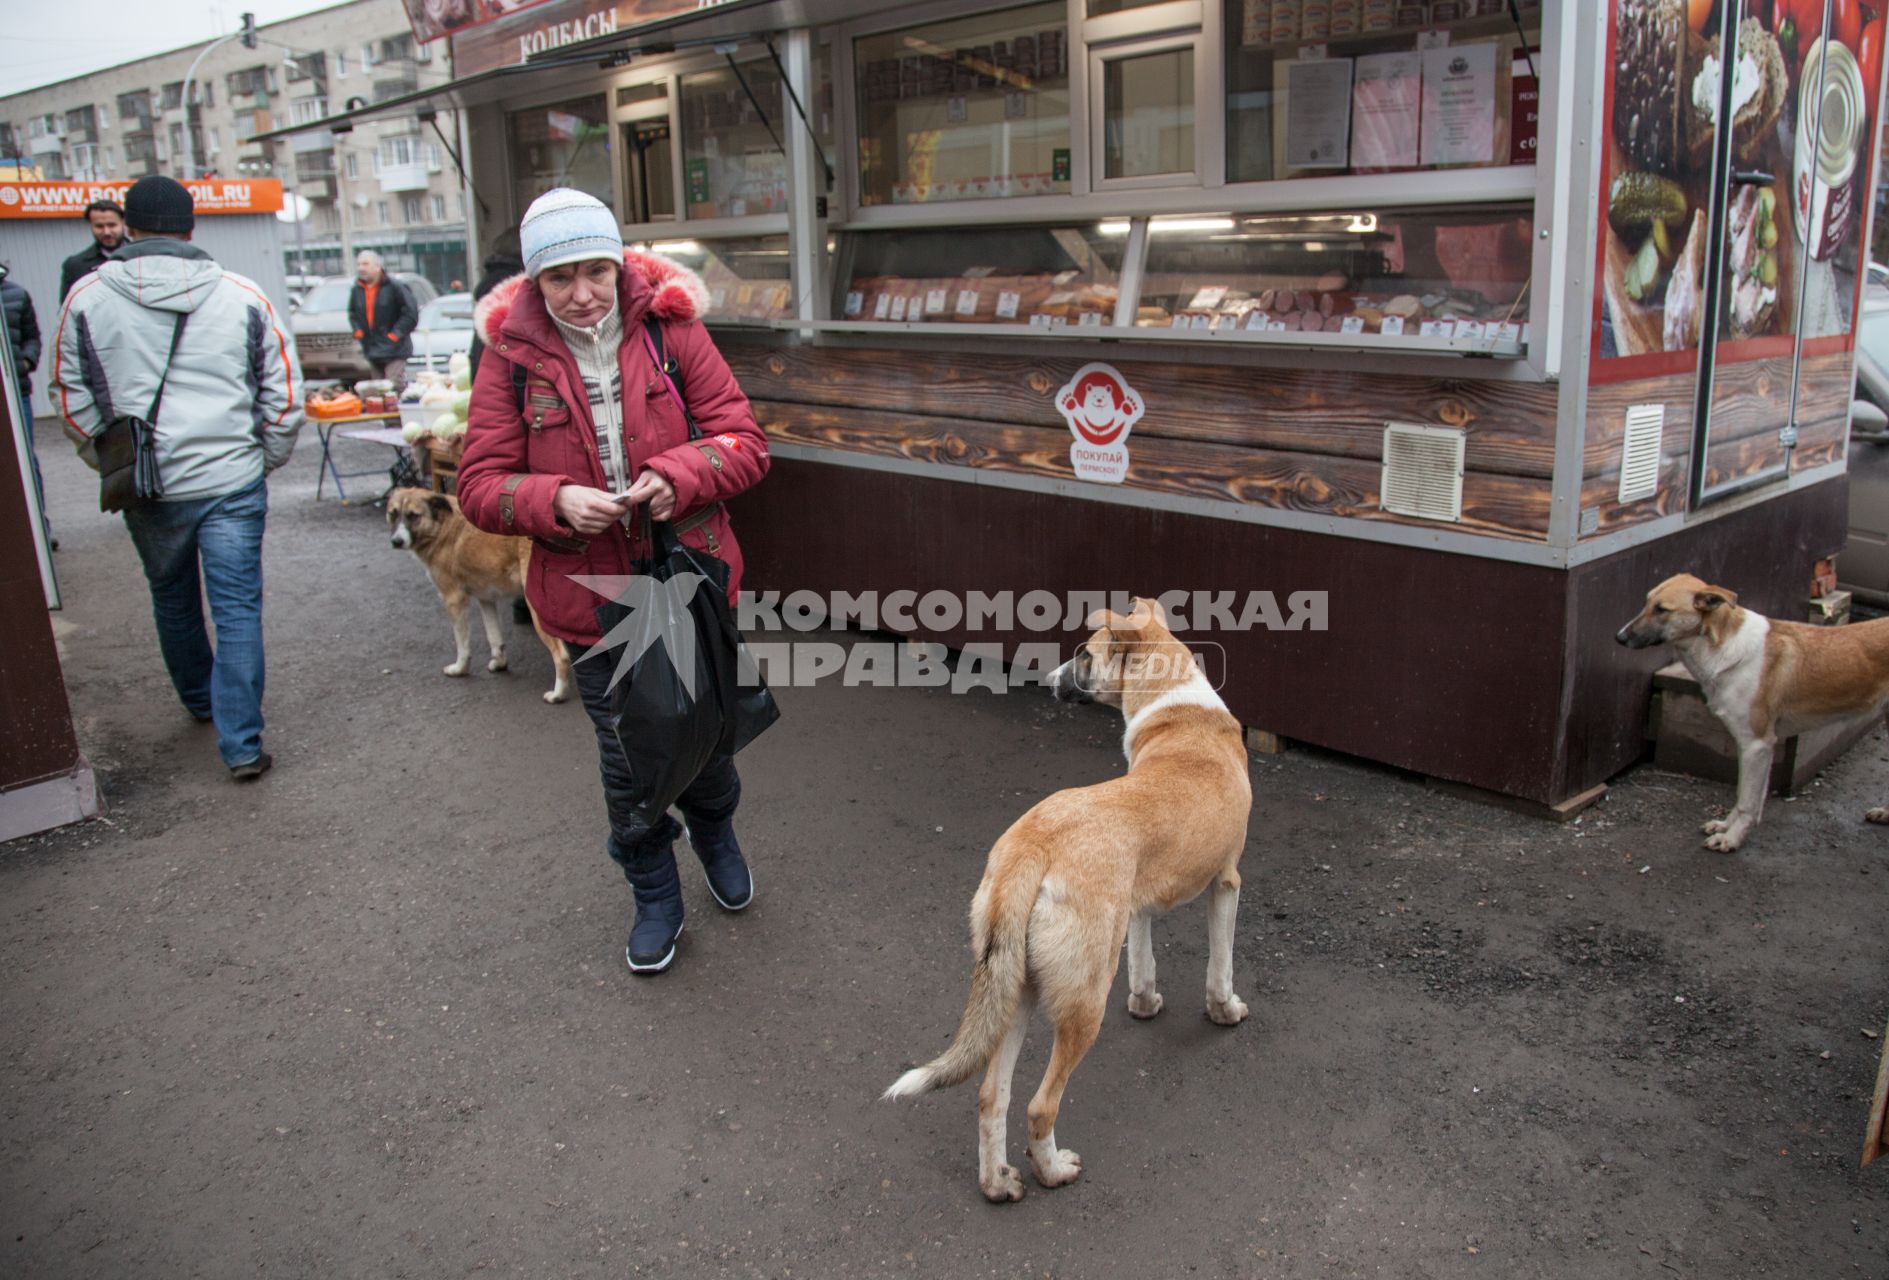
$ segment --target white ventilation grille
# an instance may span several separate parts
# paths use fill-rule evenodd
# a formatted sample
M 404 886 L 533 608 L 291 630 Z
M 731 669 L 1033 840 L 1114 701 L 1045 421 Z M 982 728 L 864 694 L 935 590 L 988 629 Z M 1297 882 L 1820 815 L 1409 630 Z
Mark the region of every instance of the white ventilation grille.
M 1654 497 L 1658 493 L 1664 413 L 1664 404 L 1630 406 L 1626 411 L 1618 496 L 1619 504 L 1629 504 Z
M 1429 519 L 1454 522 L 1460 520 L 1466 434 L 1456 429 L 1387 422 L 1384 435 L 1380 505 L 1386 512 Z

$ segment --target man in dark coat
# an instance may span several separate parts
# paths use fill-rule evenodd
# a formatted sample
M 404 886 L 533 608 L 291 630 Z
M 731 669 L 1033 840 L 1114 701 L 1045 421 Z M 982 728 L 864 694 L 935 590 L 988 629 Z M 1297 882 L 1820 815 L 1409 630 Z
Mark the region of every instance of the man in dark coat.
M 62 303 L 77 282 L 97 269 L 113 253 L 124 244 L 125 229 L 122 206 L 108 200 L 98 200 L 88 206 L 85 213 L 94 241 L 84 250 L 65 259 L 62 265 L 60 298 Z
M 5 276 L 4 268 L 0 268 L 0 299 L 13 358 L 28 451 L 31 457 L 34 480 L 46 535 L 53 548 L 57 550 L 57 542 L 51 537 L 49 521 L 44 517 L 45 501 L 40 467 L 34 447 L 31 377 L 39 362 L 42 348 L 41 335 L 34 306 L 27 289 Z
M 376 378 L 391 379 L 397 386 L 403 383 L 406 363 L 413 353 L 411 334 L 418 322 L 418 308 L 407 288 L 385 271 L 380 255 L 366 249 L 357 256 L 357 279 L 349 299 L 350 323 Z

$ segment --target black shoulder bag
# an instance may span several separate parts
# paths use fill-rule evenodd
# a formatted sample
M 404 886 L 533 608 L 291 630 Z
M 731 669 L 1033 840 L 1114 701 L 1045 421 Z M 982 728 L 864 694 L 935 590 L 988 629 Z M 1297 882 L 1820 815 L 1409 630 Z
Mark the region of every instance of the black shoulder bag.
M 162 498 L 163 490 L 156 454 L 156 426 L 169 370 L 174 358 L 189 314 L 180 312 L 176 317 L 171 344 L 148 416 L 121 415 L 112 420 L 94 439 L 94 451 L 100 471 L 100 509 L 106 512 L 120 512 Z

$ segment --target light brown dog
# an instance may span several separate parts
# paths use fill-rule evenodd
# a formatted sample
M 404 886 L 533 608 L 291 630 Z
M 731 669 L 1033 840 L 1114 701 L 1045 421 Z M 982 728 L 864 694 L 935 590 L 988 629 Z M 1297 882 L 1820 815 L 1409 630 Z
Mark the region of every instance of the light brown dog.
M 1704 823 L 1705 847 L 1727 853 L 1737 850 L 1760 818 L 1768 790 L 1776 741 L 1832 721 L 1883 710 L 1889 702 L 1889 618 L 1831 628 L 1771 619 L 1738 606 L 1735 593 L 1684 573 L 1653 587 L 1641 612 L 1615 635 L 1618 642 L 1636 649 L 1671 643 L 1701 687 L 1710 709 L 1733 736 L 1739 751 L 1738 799 L 1728 817 Z M 1870 822 L 1889 823 L 1889 808 L 1877 807 L 1865 815 Z
M 443 669 L 447 676 L 466 676 L 470 664 L 471 607 L 475 602 L 481 614 L 491 655 L 486 668 L 494 673 L 507 669 L 508 661 L 497 603 L 523 596 L 531 546 L 529 539 L 489 534 L 474 527 L 460 514 L 455 499 L 420 488 L 399 488 L 388 495 L 385 506 L 393 547 L 410 550 L 426 567 L 453 623 L 457 658 Z M 552 656 L 556 674 L 553 688 L 542 696 L 547 703 L 565 702 L 570 690 L 571 664 L 561 641 L 544 633 L 533 610 L 533 628 Z
M 906 1098 L 958 1083 L 984 1069 L 979 1099 L 979 1181 L 986 1198 L 1000 1202 L 1022 1198 L 1023 1179 L 1006 1161 L 1006 1124 L 1011 1080 L 1032 1003 L 1041 1003 L 1056 1029 L 1050 1065 L 1028 1109 L 1031 1160 L 1039 1183 L 1050 1188 L 1074 1181 L 1082 1170 L 1078 1155 L 1058 1147 L 1054 1127 L 1068 1078 L 1098 1035 L 1125 934 L 1129 967 L 1128 1009 L 1138 1019 L 1160 1013 L 1149 919 L 1212 888 L 1205 1006 L 1212 1021 L 1230 1027 L 1247 1017 L 1247 1006 L 1232 990 L 1232 947 L 1243 849 L 1252 799 L 1241 727 L 1198 669 L 1189 650 L 1172 636 L 1155 601 L 1137 600 L 1129 617 L 1105 611 L 1090 620 L 1097 628 L 1076 656 L 1051 676 L 1058 699 L 1119 705 L 1126 719 L 1124 777 L 1051 795 L 1022 816 L 994 845 L 971 907 L 973 972 L 970 997 L 954 1042 L 941 1057 L 900 1077 L 884 1097 Z

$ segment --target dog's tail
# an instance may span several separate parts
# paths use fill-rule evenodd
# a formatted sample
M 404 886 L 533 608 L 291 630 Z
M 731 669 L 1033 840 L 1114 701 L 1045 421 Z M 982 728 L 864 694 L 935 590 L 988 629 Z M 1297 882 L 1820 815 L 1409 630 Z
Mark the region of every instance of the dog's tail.
M 972 904 L 973 943 L 977 954 L 970 994 L 956 1037 L 945 1053 L 926 1065 L 905 1072 L 882 1096 L 885 1100 L 905 1099 L 961 1083 L 986 1066 L 1017 1014 L 1028 974 L 1028 923 L 1047 869 L 1047 859 L 1031 850 L 1007 861 L 1006 874 L 993 875 L 981 886 Z

